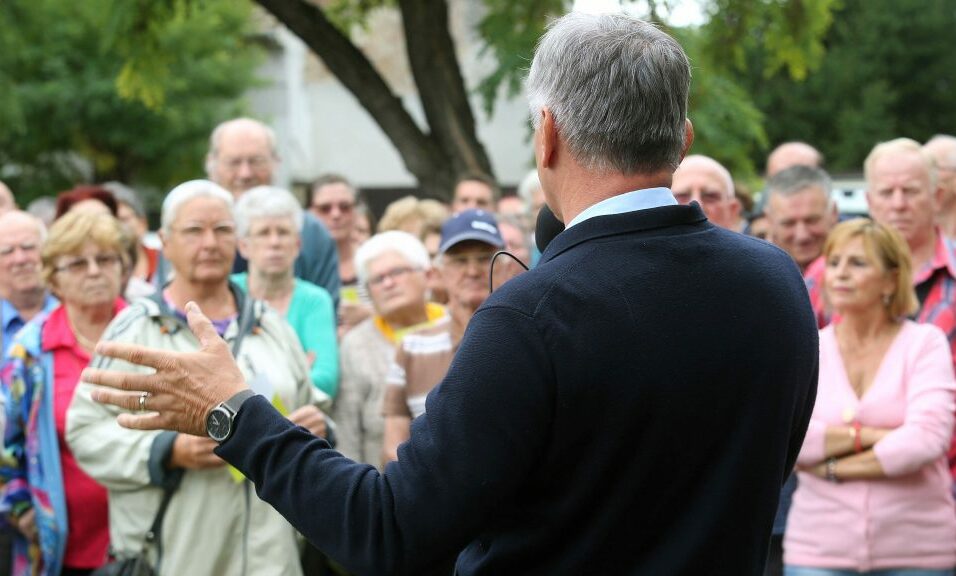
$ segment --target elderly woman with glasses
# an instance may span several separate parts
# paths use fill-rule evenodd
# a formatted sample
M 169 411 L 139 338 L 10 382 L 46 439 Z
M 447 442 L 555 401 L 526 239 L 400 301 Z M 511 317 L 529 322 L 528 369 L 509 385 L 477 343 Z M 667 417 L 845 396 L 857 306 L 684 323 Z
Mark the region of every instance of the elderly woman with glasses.
M 359 248 L 355 256 L 355 265 L 360 285 L 371 300 L 375 314 L 358 325 L 344 337 L 341 347 L 341 387 L 335 406 L 339 450 L 350 458 L 378 466 L 382 464 L 384 420 L 382 412 L 388 367 L 395 354 L 397 344 L 406 333 L 431 324 L 445 317 L 445 310 L 439 305 L 426 302 L 430 258 L 423 244 L 410 233 L 391 231 L 375 235 Z
M 109 541 L 106 490 L 82 471 L 66 443 L 66 416 L 83 368 L 88 364 L 94 348 L 112 318 L 126 306 L 120 296 L 127 241 L 119 222 L 109 215 L 73 211 L 54 222 L 42 251 L 43 274 L 53 293 L 62 301 L 59 307 L 35 318 L 16 336 L 0 375 L 7 404 L 6 446 L 0 472 L 4 485 L 0 507 L 21 534 L 15 545 L 14 574 L 83 574 L 105 563 Z
M 232 279 L 253 297 L 265 301 L 291 324 L 311 363 L 310 379 L 317 388 L 331 397 L 335 396 L 338 388 L 339 368 L 336 334 L 336 320 L 332 298 L 326 290 L 294 276 L 294 263 L 299 254 L 304 213 L 291 193 L 283 189 L 264 186 L 252 189 L 241 197 L 236 206 L 236 214 L 240 253 L 248 260 L 248 273 L 235 274 Z
M 120 558 L 144 553 L 162 574 L 300 574 L 298 537 L 294 530 L 276 511 L 257 498 L 253 486 L 214 454 L 214 439 L 170 432 L 148 432 L 120 428 L 115 419 L 119 411 L 91 401 L 89 384 L 81 383 L 68 415 L 67 440 L 82 468 L 109 491 L 111 547 Z M 199 344 L 186 323 L 184 309 L 191 300 L 209 312 L 218 333 L 230 347 L 251 388 L 271 402 L 292 421 L 319 435 L 325 435 L 325 419 L 318 407 L 328 400 L 311 385 L 305 354 L 288 324 L 264 303 L 245 296 L 229 279 L 237 242 L 232 195 L 211 181 L 190 181 L 173 189 L 163 203 L 161 230 L 164 255 L 175 271 L 172 281 L 159 293 L 133 302 L 107 329 L 106 340 L 146 345 L 167 350 L 196 350 Z M 158 543 L 147 544 L 147 535 L 159 510 L 162 496 L 171 493 Z M 139 368 L 97 356 L 93 365 L 137 372 Z M 138 397 L 139 411 L 149 412 L 149 396 Z

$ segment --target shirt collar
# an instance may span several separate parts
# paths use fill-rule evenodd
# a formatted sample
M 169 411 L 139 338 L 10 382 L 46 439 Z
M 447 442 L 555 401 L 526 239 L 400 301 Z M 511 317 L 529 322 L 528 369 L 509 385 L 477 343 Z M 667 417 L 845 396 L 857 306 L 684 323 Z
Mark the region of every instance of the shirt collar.
M 936 228 L 936 233 L 937 237 L 934 255 L 929 265 L 918 271 L 914 276 L 914 285 L 922 283 L 934 273 L 938 270 L 945 268 L 951 277 L 956 278 L 956 248 L 952 240 L 943 235 L 940 229 Z
M 49 315 L 43 328 L 42 337 L 42 350 L 49 351 L 59 348 L 70 348 L 80 350 L 77 340 L 70 325 L 65 306 L 59 306 Z M 125 301 L 121 298 L 117 298 L 114 304 L 113 317 L 126 307 Z M 83 352 L 84 356 L 88 353 Z
M 656 188 L 642 189 L 613 196 L 592 205 L 580 213 L 566 225 L 566 229 L 593 217 L 624 213 L 633 211 L 677 204 L 672 192 L 668 188 L 658 187 Z
M 21 323 L 25 323 L 18 310 L 5 298 L 0 301 L 0 318 L 2 318 L 2 330 L 6 331 L 14 320 L 19 320 Z M 59 305 L 59 301 L 47 292 L 44 297 L 44 302 L 41 312 L 49 312 L 53 310 Z

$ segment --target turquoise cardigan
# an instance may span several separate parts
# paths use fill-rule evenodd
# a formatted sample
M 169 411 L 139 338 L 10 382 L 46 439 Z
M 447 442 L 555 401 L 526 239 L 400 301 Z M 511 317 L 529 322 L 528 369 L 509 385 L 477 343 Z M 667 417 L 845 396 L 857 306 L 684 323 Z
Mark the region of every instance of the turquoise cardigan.
M 307 281 L 296 278 L 292 296 L 285 317 L 297 335 L 306 354 L 313 353 L 315 357 L 311 367 L 310 375 L 313 385 L 333 398 L 337 395 L 339 380 L 339 363 L 336 330 L 336 316 L 333 300 L 328 291 Z M 244 292 L 248 292 L 248 273 L 233 274 L 232 279 Z
M 0 371 L 0 380 L 6 404 L 6 419 L 5 444 L 0 464 L 0 478 L 4 482 L 0 510 L 3 517 L 17 516 L 32 507 L 35 511 L 41 553 L 43 558 L 43 575 L 60 575 L 67 539 L 67 511 L 54 414 L 53 383 L 53 353 L 42 351 L 41 335 L 48 313 L 43 313 L 22 328 L 10 348 Z M 15 529 L 16 536 L 14 547 L 14 574 L 29 574 L 33 561 L 29 554 L 29 544 Z

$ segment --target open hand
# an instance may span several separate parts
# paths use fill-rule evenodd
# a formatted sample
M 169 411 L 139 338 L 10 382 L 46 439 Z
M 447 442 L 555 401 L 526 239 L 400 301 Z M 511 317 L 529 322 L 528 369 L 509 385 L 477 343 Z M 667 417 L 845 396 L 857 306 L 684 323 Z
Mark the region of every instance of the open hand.
M 96 354 L 155 369 L 155 374 L 139 374 L 113 370 L 85 369 L 81 377 L 82 381 L 112 389 L 94 389 L 91 394 L 94 401 L 114 405 L 132 412 L 120 414 L 116 421 L 123 427 L 142 430 L 165 429 L 200 436 L 206 436 L 206 417 L 213 408 L 247 387 L 245 380 L 234 360 L 228 346 L 196 304 L 191 302 L 186 305 L 188 325 L 201 344 L 198 351 L 180 352 L 149 348 L 142 346 L 101 341 L 96 348 Z

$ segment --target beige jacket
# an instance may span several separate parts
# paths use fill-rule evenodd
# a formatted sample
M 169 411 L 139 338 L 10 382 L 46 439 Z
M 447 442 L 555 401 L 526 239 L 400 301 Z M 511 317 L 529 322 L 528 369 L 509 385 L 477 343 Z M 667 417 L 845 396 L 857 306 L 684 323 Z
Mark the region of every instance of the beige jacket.
M 301 575 L 297 533 L 277 512 L 257 497 L 253 486 L 246 479 L 237 482 L 226 467 L 214 469 L 185 471 L 181 484 L 171 501 L 163 525 L 161 575 Z M 167 476 L 164 464 L 170 454 L 175 433 L 130 430 L 119 427 L 114 420 L 121 410 L 96 403 L 90 399 L 91 384 L 80 383 L 67 414 L 67 441 L 81 468 L 108 489 L 111 545 L 118 553 L 134 553 L 142 548 L 145 534 L 153 521 L 162 495 L 161 484 Z M 244 337 L 236 360 L 253 389 L 272 389 L 289 411 L 310 403 L 328 409 L 328 397 L 311 385 L 306 358 L 297 338 L 285 321 L 259 301 L 247 302 L 240 291 L 234 290 L 241 316 L 228 327 L 223 337 L 232 346 L 244 316 L 251 314 L 255 320 L 252 331 Z M 199 343 L 183 321 L 172 313 L 157 299 L 140 299 L 119 314 L 108 327 L 103 339 L 171 350 L 195 350 Z M 103 357 L 94 357 L 92 366 L 142 372 L 142 368 Z

